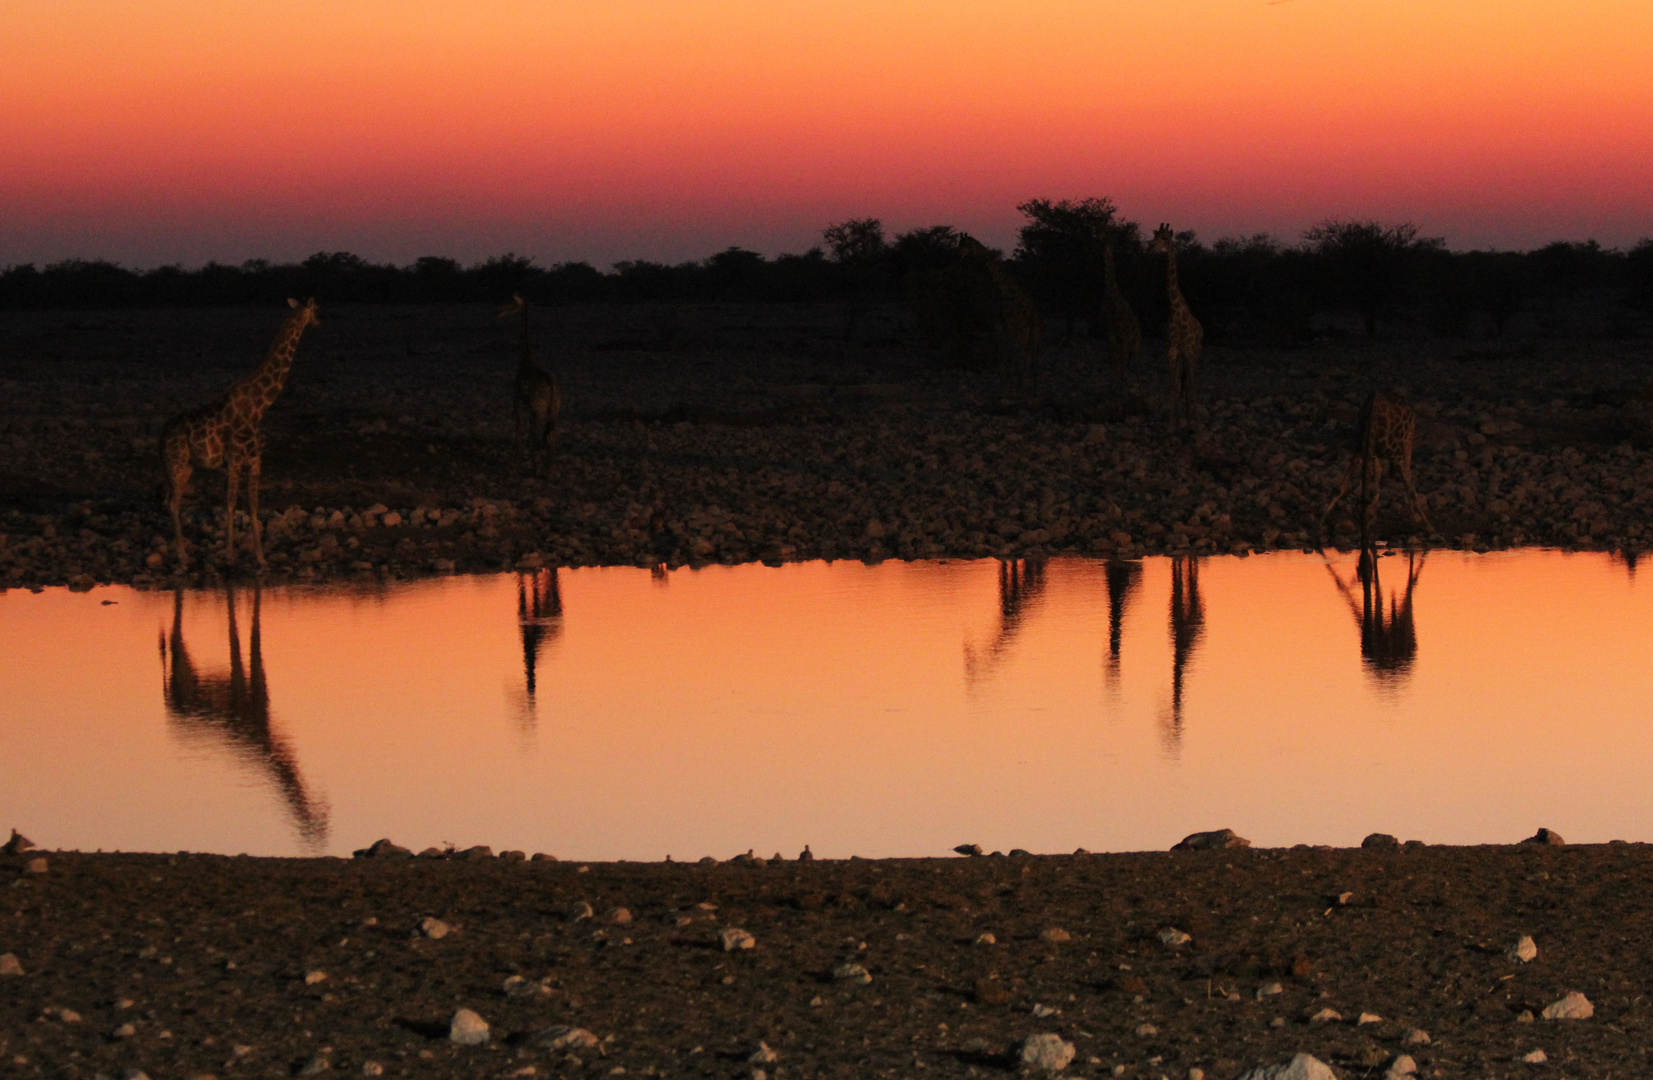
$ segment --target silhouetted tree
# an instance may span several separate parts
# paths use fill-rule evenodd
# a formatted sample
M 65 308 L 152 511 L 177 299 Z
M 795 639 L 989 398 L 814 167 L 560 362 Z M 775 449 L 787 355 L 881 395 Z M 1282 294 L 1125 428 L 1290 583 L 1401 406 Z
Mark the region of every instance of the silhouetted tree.
M 1116 254 L 1124 241 L 1135 249 L 1137 226 L 1133 223 L 1115 223 L 1116 207 L 1109 197 L 1054 201 L 1034 198 L 1016 208 L 1029 220 L 1020 229 L 1015 257 L 1036 300 L 1065 319 L 1067 338 L 1072 338 L 1078 318 L 1091 321 L 1093 333 L 1097 332 L 1104 281 L 1103 251 L 1110 234 L 1115 238 Z
M 1634 305 L 1653 312 L 1653 238 L 1642 238 L 1626 256 L 1626 266 L 1629 288 L 1629 298 Z
M 836 290 L 843 308 L 845 342 L 853 340 L 857 321 L 865 305 L 887 289 L 890 249 L 884 237 L 881 222 L 878 218 L 861 218 L 830 225 L 822 232 L 828 255 L 835 272 Z
M 1329 221 L 1315 225 L 1303 234 L 1311 254 L 1319 264 L 1330 298 L 1359 312 L 1369 337 L 1375 337 L 1378 319 L 1391 316 L 1408 299 L 1409 270 L 1416 266 L 1422 253 L 1444 250 L 1444 241 L 1437 238 L 1418 238 L 1418 227 L 1409 223 L 1388 226 L 1376 221 Z

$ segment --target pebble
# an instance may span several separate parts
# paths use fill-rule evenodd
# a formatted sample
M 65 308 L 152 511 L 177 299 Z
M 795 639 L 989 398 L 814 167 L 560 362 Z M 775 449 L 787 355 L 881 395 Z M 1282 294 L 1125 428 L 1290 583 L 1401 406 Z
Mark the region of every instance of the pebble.
M 768 1064 L 776 1062 L 779 1058 L 779 1054 L 765 1043 L 762 1040 L 747 1058 L 749 1064 Z
M 1548 1061 L 1547 1054 L 1541 1049 L 1536 1049 L 1523 1056 L 1521 1060 L 1525 1063 L 1530 1064 L 1542 1064 Z
M 1192 833 L 1175 845 L 1171 850 L 1212 850 L 1252 846 L 1250 841 L 1235 834 L 1233 829 L 1226 829 Z
M 724 951 L 729 952 L 753 949 L 756 944 L 756 940 L 748 931 L 738 928 L 727 928 L 719 933 L 719 941 Z
M 305 985 L 315 985 L 329 978 L 325 972 L 319 969 L 307 972 L 304 978 Z
M 488 1042 L 490 1038 L 489 1024 L 479 1015 L 470 1009 L 460 1008 L 455 1013 L 450 1024 L 449 1039 L 456 1044 L 470 1046 L 480 1045 Z
M 1309 1017 L 1310 1023 L 1319 1023 L 1338 1022 L 1342 1020 L 1341 1014 L 1331 1008 L 1327 1007 L 1321 1009 Z
M 1415 1075 L 1418 1071 L 1417 1063 L 1410 1055 L 1402 1053 L 1397 1055 L 1390 1063 L 1384 1075 L 1384 1080 L 1402 1080 L 1402 1078 Z
M 1059 1015 L 1061 1010 L 1048 1006 L 1036 1002 L 1031 1009 L 1032 1015 L 1037 1019 L 1044 1019 L 1052 1016 Z
M 1594 1006 L 1583 993 L 1571 990 L 1562 998 L 1545 1007 L 1540 1015 L 1547 1020 L 1578 1020 L 1591 1018 L 1594 1013 Z
M 438 940 L 448 935 L 452 929 L 448 923 L 434 917 L 426 917 L 419 925 L 419 932 L 428 939 Z
M 61 1022 L 72 1024 L 81 1022 L 83 1018 L 77 1011 L 68 1008 L 58 1009 L 57 1016 Z
M 832 973 L 835 980 L 852 982 L 859 985 L 871 984 L 872 976 L 865 967 L 856 963 L 844 963 L 834 968 Z
M 991 946 L 996 944 L 997 940 L 995 935 L 989 932 L 984 932 L 975 939 L 974 944 L 980 946 Z
M 1382 1022 L 1382 1017 L 1377 1014 L 1366 1012 L 1361 1012 L 1358 1017 L 1356 1022 L 1357 1026 L 1372 1024 Z
M 1401 846 L 1398 838 L 1390 834 L 1372 833 L 1365 837 L 1360 845 L 1364 849 L 1397 849 Z
M 605 917 L 610 924 L 619 925 L 629 925 L 633 920 L 631 912 L 626 907 L 615 907 L 608 912 Z
M 1174 927 L 1166 927 L 1160 931 L 1158 936 L 1163 945 L 1169 948 L 1177 948 L 1187 944 L 1192 941 L 1191 935 Z
M 413 853 L 410 849 L 396 844 L 388 838 L 382 838 L 366 848 L 353 851 L 353 858 L 406 858 L 411 857 Z
M 136 1068 L 129 1068 L 122 1073 L 122 1080 L 150 1080 L 149 1076 L 144 1070 Z
M 1525 963 L 1530 962 L 1538 956 L 1538 950 L 1533 939 L 1527 935 L 1521 935 L 1506 952 L 1506 956 L 1510 959 Z
M 1187 1074 L 1187 1080 L 1205 1080 L 1205 1074 L 1204 1070 L 1196 1066 L 1197 1067 L 1190 1067 Z
M 515 999 L 543 996 L 549 996 L 551 992 L 550 986 L 544 981 L 533 981 L 521 975 L 512 975 L 505 979 L 502 988 L 503 992 L 507 997 Z
M 20 976 L 24 974 L 24 969 L 14 953 L 0 954 L 0 976 Z
M 120 1039 L 130 1038 L 136 1035 L 136 1028 L 132 1023 L 128 1022 L 116 1027 L 111 1033 L 111 1038 Z
M 1413 1028 L 1408 1030 L 1401 1040 L 1404 1045 L 1429 1045 L 1432 1039 L 1426 1030 L 1419 1028 Z
M 1287 1063 L 1255 1068 L 1242 1075 L 1241 1080 L 1337 1080 L 1336 1075 L 1330 1067 L 1311 1055 L 1299 1052 Z
M 363 1077 L 377 1077 L 383 1075 L 384 1071 L 384 1066 L 379 1062 L 372 1060 L 367 1060 L 362 1065 L 360 1072 Z
M 1565 846 L 1565 841 L 1560 835 L 1547 828 L 1539 828 L 1535 835 L 1522 841 L 1523 844 L 1547 846 Z
M 1140 1037 L 1150 1037 L 1157 1036 L 1159 1032 L 1156 1026 L 1150 1023 L 1141 1023 L 1135 1029 L 1135 1034 Z
M 1256 995 L 1257 1000 L 1262 1000 L 1267 997 L 1282 994 L 1284 990 L 1283 985 L 1279 982 L 1270 982 L 1258 988 Z
M 1039 936 L 1042 941 L 1049 943 L 1064 943 L 1072 940 L 1071 934 L 1064 929 L 1057 927 L 1050 927 L 1042 931 Z
M 1023 1066 L 1050 1071 L 1061 1071 L 1072 1061 L 1075 1055 L 1075 1046 L 1054 1033 L 1038 1033 L 1025 1038 L 1020 1048 L 1019 1061 Z
M 567 912 L 568 921 L 576 922 L 594 917 L 594 909 L 588 902 L 580 901 L 572 905 Z
M 564 1025 L 557 1025 L 539 1032 L 533 1039 L 534 1044 L 552 1051 L 571 1049 L 588 1049 L 598 1046 L 599 1040 L 593 1033 L 586 1029 Z
M 331 1069 L 331 1062 L 327 1057 L 321 1054 L 317 1054 L 304 1064 L 297 1074 L 301 1076 L 313 1076 Z

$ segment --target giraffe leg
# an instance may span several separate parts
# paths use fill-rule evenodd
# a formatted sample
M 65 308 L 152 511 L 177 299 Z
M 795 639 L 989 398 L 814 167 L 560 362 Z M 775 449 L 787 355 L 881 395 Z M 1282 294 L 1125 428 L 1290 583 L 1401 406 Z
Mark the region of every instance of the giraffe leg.
M 1376 517 L 1376 509 L 1381 483 L 1381 471 L 1382 461 L 1377 455 L 1369 452 L 1362 455 L 1362 491 L 1363 507 L 1360 539 L 1363 549 L 1370 547 Z
M 1362 456 L 1357 454 L 1352 458 L 1348 467 L 1345 472 L 1337 492 L 1323 511 L 1317 524 L 1317 530 L 1323 530 L 1325 522 L 1331 512 L 1346 494 L 1357 472 L 1362 466 Z
M 181 522 L 181 504 L 192 470 L 187 457 L 181 460 L 172 456 L 168 463 L 167 475 L 168 489 L 168 505 L 175 529 L 174 553 L 181 569 L 187 567 L 188 560 L 186 555 Z
M 262 548 L 262 533 L 259 512 L 259 490 L 261 471 L 261 455 L 253 457 L 248 466 L 248 497 L 250 525 L 257 564 L 262 568 L 266 563 Z
M 1432 535 L 1439 532 L 1428 517 L 1415 486 L 1412 473 L 1410 460 L 1404 458 L 1397 462 L 1398 468 L 1409 498 L 1411 511 L 1429 530 Z
M 226 517 L 225 528 L 226 562 L 233 566 L 236 561 L 235 530 L 235 515 L 239 492 L 239 474 L 242 466 L 241 461 L 226 461 L 227 484 L 226 489 Z

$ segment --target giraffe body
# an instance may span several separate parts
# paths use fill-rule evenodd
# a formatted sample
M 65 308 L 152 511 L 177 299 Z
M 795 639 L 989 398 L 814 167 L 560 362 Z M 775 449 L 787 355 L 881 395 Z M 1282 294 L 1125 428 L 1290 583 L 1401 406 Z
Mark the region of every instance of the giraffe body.
M 1358 472 L 1361 479 L 1362 512 L 1360 522 L 1360 538 L 1363 549 L 1370 545 L 1382 479 L 1383 463 L 1388 462 L 1398 472 L 1407 492 L 1412 520 L 1421 522 L 1434 532 L 1415 487 L 1411 466 L 1416 425 L 1413 409 L 1403 397 L 1374 391 L 1367 399 L 1362 409 L 1355 452 L 1338 490 L 1321 515 L 1320 526 L 1346 493 Z
M 1177 275 L 1175 239 L 1169 224 L 1161 224 L 1154 234 L 1152 249 L 1166 253 L 1169 314 L 1167 333 L 1167 359 L 1171 386 L 1170 415 L 1172 423 L 1191 422 L 1195 400 L 1194 372 L 1203 347 L 1203 327 L 1193 315 L 1180 291 Z
M 1110 360 L 1116 376 L 1122 377 L 1125 372 L 1136 365 L 1140 353 L 1141 343 L 1140 325 L 1133 311 L 1118 286 L 1114 244 L 1109 239 L 1104 246 L 1105 285 L 1102 306 L 1102 314 L 1106 329 Z
M 521 319 L 519 366 L 513 381 L 513 407 L 517 439 L 523 443 L 532 469 L 543 456 L 544 467 L 548 468 L 554 459 L 558 420 L 562 403 L 560 387 L 554 377 L 536 363 L 528 304 L 520 295 L 514 295 L 511 303 L 500 311 L 501 318 L 516 315 Z
M 258 504 L 263 442 L 261 418 L 282 390 L 303 331 L 317 321 L 315 300 L 304 304 L 289 300 L 292 309 L 257 371 L 232 385 L 220 399 L 175 417 L 164 426 L 161 439 L 166 500 L 175 526 L 175 553 L 181 567 L 187 565 L 181 520 L 181 504 L 194 468 L 222 469 L 226 474 L 226 562 L 236 562 L 235 515 L 242 475 L 246 477 L 249 519 L 257 562 L 264 565 Z
M 1042 335 L 1042 323 L 1036 306 L 992 252 L 971 237 L 963 236 L 959 246 L 960 253 L 981 268 L 990 287 L 988 301 L 991 306 L 986 314 L 989 324 L 987 345 L 994 361 L 1011 387 L 1018 391 L 1032 388 L 1037 380 L 1037 364 Z

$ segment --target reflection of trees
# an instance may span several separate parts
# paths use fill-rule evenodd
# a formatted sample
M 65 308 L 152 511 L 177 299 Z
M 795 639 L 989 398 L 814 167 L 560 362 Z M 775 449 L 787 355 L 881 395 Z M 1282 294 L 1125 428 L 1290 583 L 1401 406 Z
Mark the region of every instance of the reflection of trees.
M 1042 597 L 1045 584 L 1045 564 L 1039 560 L 1011 560 L 999 560 L 998 596 L 999 600 L 999 627 L 992 640 L 980 655 L 967 643 L 965 649 L 966 683 L 971 686 L 991 676 L 1008 655 L 1028 613 Z
M 1326 566 L 1345 598 L 1360 631 L 1362 659 L 1369 673 L 1383 683 L 1402 684 L 1409 675 L 1418 648 L 1413 609 L 1414 590 L 1423 568 L 1424 556 L 1408 553 L 1406 582 L 1403 595 L 1397 597 L 1391 590 L 1386 607 L 1379 571 L 1380 561 L 1371 549 L 1364 549 L 1360 555 L 1355 579 L 1345 582 L 1328 560 Z M 1361 584 L 1361 599 L 1356 603 L 1353 589 L 1356 579 Z
M 1173 649 L 1172 702 L 1169 728 L 1165 733 L 1166 748 L 1174 754 L 1180 751 L 1183 729 L 1183 696 L 1185 672 L 1204 633 L 1204 611 L 1198 582 L 1199 560 L 1192 556 L 1181 555 L 1172 557 L 1172 581 L 1169 620 Z
M 1111 560 L 1105 566 L 1105 577 L 1109 603 L 1109 650 L 1106 668 L 1106 681 L 1109 686 L 1115 685 L 1119 676 L 1123 618 L 1133 592 L 1139 587 L 1142 575 L 1142 566 L 1140 562 L 1120 560 Z
M 184 738 L 204 738 L 225 745 L 237 759 L 266 772 L 281 791 L 305 846 L 318 851 L 325 846 L 329 831 L 329 810 L 324 800 L 312 796 L 306 787 L 291 747 L 271 726 L 268 688 L 261 650 L 261 590 L 254 588 L 249 660 L 250 667 L 243 667 L 234 587 L 226 589 L 229 638 L 229 670 L 227 674 L 201 674 L 187 650 L 182 627 L 182 590 L 175 591 L 171 636 L 162 636 L 159 644 L 163 665 L 163 696 L 168 715 Z

